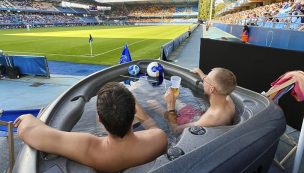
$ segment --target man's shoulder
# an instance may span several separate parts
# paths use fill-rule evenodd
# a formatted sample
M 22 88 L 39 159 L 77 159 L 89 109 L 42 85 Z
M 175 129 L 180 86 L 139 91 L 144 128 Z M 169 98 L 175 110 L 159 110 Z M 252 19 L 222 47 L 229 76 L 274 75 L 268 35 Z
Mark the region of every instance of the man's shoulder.
M 161 129 L 157 128 L 151 128 L 149 129 L 136 132 L 135 133 L 135 134 L 142 135 L 148 135 L 152 137 L 153 136 L 164 136 L 165 134 Z
M 161 129 L 157 128 L 153 128 L 151 129 L 140 131 L 134 133 L 140 141 L 144 142 L 148 142 L 149 143 L 154 141 L 157 140 L 159 144 L 163 144 L 167 143 L 167 139 L 166 135 Z
M 166 135 L 161 129 L 157 128 L 152 128 L 154 129 L 142 130 L 144 131 L 135 132 L 138 140 L 137 141 L 140 147 L 141 145 L 146 151 L 146 152 L 149 156 L 149 158 L 154 158 L 164 152 L 167 147 L 167 139 Z M 156 143 L 154 142 L 157 141 Z M 148 148 L 146 147 L 149 146 Z M 151 145 L 152 144 L 154 145 Z
M 227 125 L 234 117 L 234 111 L 225 109 L 218 109 L 214 111 L 208 111 L 204 113 L 198 122 L 198 124 L 205 126 L 212 126 L 210 127 L 216 126 Z

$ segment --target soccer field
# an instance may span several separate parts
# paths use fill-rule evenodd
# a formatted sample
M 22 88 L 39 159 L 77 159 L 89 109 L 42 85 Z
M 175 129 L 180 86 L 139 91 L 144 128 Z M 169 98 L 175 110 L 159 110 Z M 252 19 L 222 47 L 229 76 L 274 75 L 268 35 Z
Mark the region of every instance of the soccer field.
M 48 60 L 65 61 L 80 63 L 112 65 L 118 63 L 124 45 L 127 43 L 133 60 L 152 58 L 158 58 L 160 55 L 160 46 L 175 38 L 184 32 L 188 31 L 189 25 L 167 25 L 165 26 L 98 26 L 74 27 L 35 28 L 28 31 L 26 29 L 0 30 L 0 50 L 9 55 L 19 54 L 26 55 L 37 55 L 46 56 Z M 90 56 L 89 34 L 91 34 L 94 40 L 93 43 L 93 56 Z

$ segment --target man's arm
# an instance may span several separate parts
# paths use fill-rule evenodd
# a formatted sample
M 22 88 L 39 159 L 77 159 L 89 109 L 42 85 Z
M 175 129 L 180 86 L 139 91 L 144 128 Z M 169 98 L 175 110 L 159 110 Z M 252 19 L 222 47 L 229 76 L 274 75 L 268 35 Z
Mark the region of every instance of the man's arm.
M 164 117 L 168 120 L 170 129 L 175 133 L 181 133 L 185 128 L 195 126 L 213 126 L 218 123 L 217 119 L 216 119 L 211 116 L 206 116 L 207 112 L 196 122 L 189 123 L 181 125 L 178 125 L 177 122 L 176 117 L 177 119 L 177 113 L 176 115 L 175 108 L 176 98 L 171 90 L 172 89 L 168 89 L 165 94 L 164 97 L 165 100 L 167 104 L 167 110 Z
M 191 70 L 191 72 L 196 74 L 199 75 L 200 78 L 202 79 L 207 75 L 203 73 L 202 70 L 201 70 L 198 68 L 193 68 L 195 69 Z
M 174 113 L 170 113 L 166 112 L 166 114 L 170 114 L 168 116 L 169 125 L 171 130 L 172 131 L 177 134 L 183 133 L 182 132 L 183 130 L 188 127 L 198 126 L 205 127 L 211 127 L 220 126 L 225 124 L 225 122 L 219 118 L 214 117 L 210 115 L 209 117 L 206 112 L 203 116 L 202 114 L 201 118 L 198 121 L 181 125 L 174 123 L 173 117 L 176 117 L 176 113 L 174 116 Z M 170 117 L 171 115 L 171 119 Z
M 144 126 L 145 129 L 158 128 L 158 127 L 153 119 L 145 112 L 144 111 L 138 103 L 136 102 L 135 108 L 136 106 L 136 112 L 135 117 L 141 122 L 142 126 Z
M 169 124 L 170 130 L 177 134 L 182 132 L 184 128 L 189 127 L 195 125 L 192 123 L 190 123 L 182 125 L 178 125 L 177 122 L 177 115 L 175 110 L 176 98 L 171 89 L 169 88 L 166 92 L 164 96 L 164 99 L 167 104 L 167 111 L 165 113 L 164 118 L 168 120 Z
M 177 116 L 176 112 L 171 111 L 173 112 L 166 111 L 165 114 L 165 119 L 167 119 L 169 123 L 168 124 L 170 128 L 170 130 L 174 133 L 178 134 L 182 133 L 182 132 L 185 128 L 195 126 L 195 125 L 194 121 L 193 123 L 189 123 L 181 125 L 178 125 L 177 123 L 177 119 L 176 121 Z
M 60 155 L 79 162 L 89 166 L 94 166 L 94 157 L 96 152 L 96 148 L 100 142 L 99 138 L 90 134 L 83 133 L 69 132 L 64 132 L 50 127 L 38 119 L 29 114 L 20 116 L 14 123 L 15 127 L 18 127 L 18 136 L 27 144 L 35 149 L 49 153 Z

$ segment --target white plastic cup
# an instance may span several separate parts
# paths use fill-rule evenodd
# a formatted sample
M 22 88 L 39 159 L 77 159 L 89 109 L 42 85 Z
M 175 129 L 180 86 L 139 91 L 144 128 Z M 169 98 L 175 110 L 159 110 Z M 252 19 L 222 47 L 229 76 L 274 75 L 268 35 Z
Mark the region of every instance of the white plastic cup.
M 171 87 L 174 88 L 179 88 L 181 83 L 181 77 L 177 76 L 171 76 Z

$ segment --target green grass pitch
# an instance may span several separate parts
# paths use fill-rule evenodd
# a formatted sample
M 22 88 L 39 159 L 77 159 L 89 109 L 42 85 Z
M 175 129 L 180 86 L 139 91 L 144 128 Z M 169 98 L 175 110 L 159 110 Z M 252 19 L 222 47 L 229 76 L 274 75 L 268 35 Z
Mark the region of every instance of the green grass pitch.
M 157 58 L 160 56 L 160 46 L 175 38 L 188 30 L 189 25 L 166 25 L 164 26 L 97 26 L 75 27 L 36 28 L 29 31 L 25 29 L 4 30 L 0 30 L 0 50 L 3 50 L 5 54 L 14 55 L 18 54 L 27 55 L 33 55 L 46 56 L 48 60 L 64 61 L 80 63 L 110 65 L 117 64 L 124 46 L 127 42 L 133 60 Z M 93 56 L 90 56 L 89 34 L 92 34 L 93 40 Z

